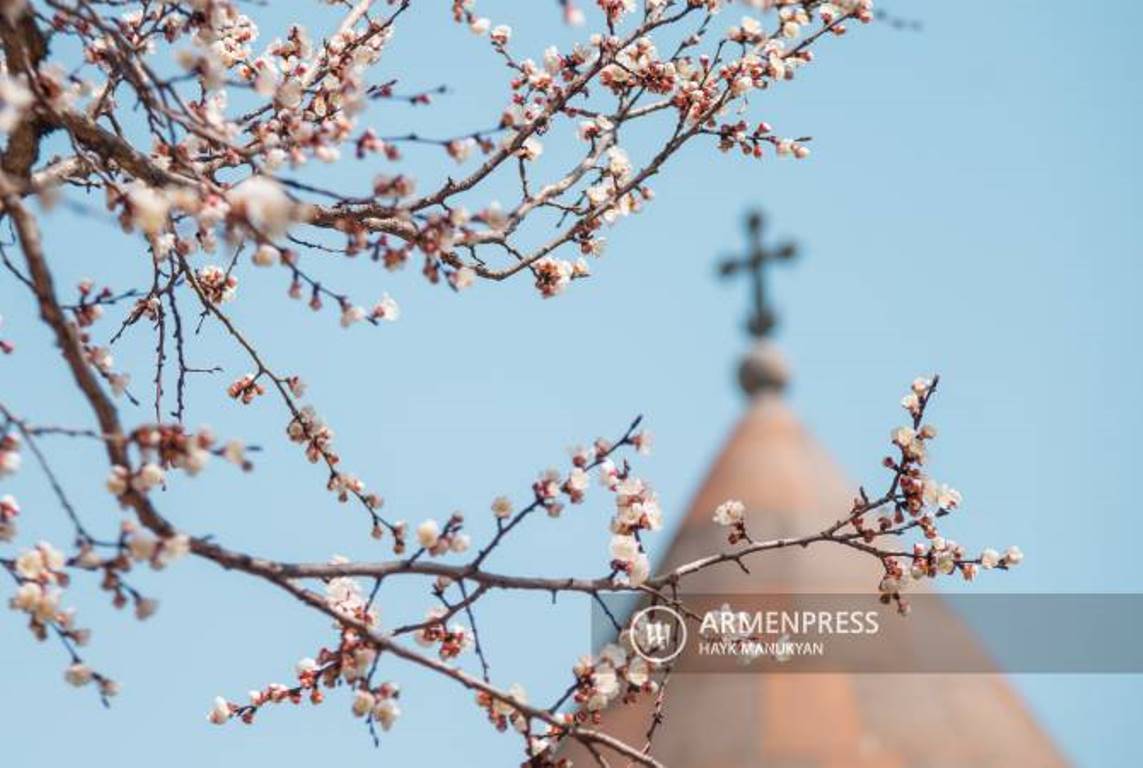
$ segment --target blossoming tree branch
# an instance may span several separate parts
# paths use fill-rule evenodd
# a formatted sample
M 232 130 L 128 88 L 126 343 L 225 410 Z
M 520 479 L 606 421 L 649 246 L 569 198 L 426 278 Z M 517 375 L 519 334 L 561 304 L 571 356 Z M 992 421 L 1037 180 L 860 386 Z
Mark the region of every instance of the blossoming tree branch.
M 770 88 L 792 88 L 797 71 L 813 61 L 813 48 L 872 18 L 871 0 L 747 0 L 737 24 L 716 15 L 728 0 L 597 0 L 594 8 L 559 2 L 569 24 L 598 26 L 568 51 L 515 39 L 509 27 L 483 16 L 473 0 L 454 0 L 450 9 L 412 0 L 332 0 L 313 4 L 311 28 L 297 24 L 265 34 L 234 0 L 1 0 L 0 130 L 7 136 L 0 162 L 0 212 L 13 236 L 0 250 L 5 274 L 47 326 L 90 417 L 84 424 L 55 425 L 47 402 L 40 413 L 18 413 L 0 398 L 0 479 L 30 464 L 43 473 L 75 535 L 60 545 L 23 537 L 49 509 L 23 509 L 11 494 L 0 497 L 0 566 L 11 583 L 10 604 L 37 638 L 60 644 L 69 683 L 94 687 L 105 702 L 118 693 L 118 683 L 84 657 L 90 636 L 63 596 L 71 579 L 97 579 L 112 601 L 146 620 L 158 605 L 132 582 L 136 568 L 162 569 L 188 555 L 273 585 L 331 621 L 330 642 L 299 661 L 292 685 L 270 684 L 241 701 L 220 696 L 208 714 L 211 722 L 252 721 L 269 705 L 321 701 L 335 690 L 374 733 L 392 728 L 400 714 L 398 682 L 417 666 L 471 691 L 494 728 L 519 732 L 526 761 L 550 765 L 560 742 L 575 738 L 599 759 L 658 766 L 651 744 L 625 744 L 597 728 L 598 711 L 646 696 L 663 700 L 662 674 L 619 643 L 569 666 L 567 693 L 551 704 L 530 703 L 522 687 L 499 682 L 476 626 L 481 599 L 491 592 L 635 593 L 651 601 L 685 608 L 678 587 L 699 570 L 739 565 L 783 547 L 844 546 L 874 558 L 884 567 L 880 593 L 897 602 L 909 580 L 1016 565 L 1019 549 L 973 553 L 939 534 L 938 523 L 958 508 L 960 495 L 925 475 L 926 446 L 936 432 L 923 418 L 938 381 L 918 378 L 904 399 L 908 423 L 893 432 L 886 490 L 861 496 L 827 529 L 776 541 L 751 537 L 749 509 L 731 499 L 712 511 L 712 524 L 727 527 L 726 549 L 667 572 L 651 574 L 651 535 L 661 527 L 660 501 L 630 463 L 651 444 L 638 419 L 618 435 L 573 450 L 569 466 L 545 471 L 529 486 L 491 501 L 496 531 L 487 542 L 471 543 L 462 514 L 406 524 L 363 479 L 350 472 L 290 360 L 269 360 L 258 348 L 268 328 L 240 327 L 228 313 L 244 282 L 283 279 L 287 295 L 319 313 L 332 307 L 342 326 L 396 322 L 400 306 L 392 296 L 357 297 L 326 284 L 318 263 L 333 256 L 398 272 L 413 262 L 430 282 L 458 291 L 508 278 L 529 279 L 546 299 L 588 276 L 605 249 L 605 231 L 651 205 L 651 180 L 688 143 L 763 159 L 808 157 L 807 142 L 746 118 Z M 164 514 L 157 493 L 173 473 L 194 476 L 226 463 L 253 470 L 242 435 L 216 435 L 186 424 L 188 379 L 215 371 L 187 363 L 211 353 L 196 337 L 202 324 L 216 324 L 248 363 L 220 385 L 240 407 L 272 409 L 335 500 L 359 507 L 379 551 L 375 561 L 283 562 L 268 553 L 239 551 Z M 401 104 L 428 109 L 439 88 L 420 89 L 385 53 L 403 18 L 412 13 L 437 14 L 477 37 L 505 73 L 503 110 L 433 136 L 379 132 L 368 117 Z M 502 542 L 586 499 L 594 478 L 613 506 L 610 552 L 584 554 L 583 575 L 522 575 L 499 570 L 495 557 Z M 63 202 L 119 223 L 147 278 L 129 286 L 105 285 L 97 275 L 74 286 L 60 285 L 42 235 L 45 212 Z M 52 447 L 62 440 L 90 441 L 107 459 L 103 482 L 110 494 L 107 509 L 77 509 L 53 468 Z M 407 626 L 383 626 L 378 608 L 390 580 L 424 580 L 427 615 Z M 380 169 L 370 187 L 349 195 L 304 181 L 306 168 L 343 161 Z M 406 169 L 404 148 L 415 143 L 439 153 L 439 173 L 418 180 Z M 110 349 L 125 335 L 153 338 L 153 356 L 116 362 Z M 547 145 L 575 149 L 577 160 L 554 172 L 537 162 Z M 21 339 L 0 336 L 5 378 L 19 375 Z M 486 189 L 507 179 L 517 193 L 505 205 L 493 201 Z M 658 141 L 624 142 L 637 123 Z

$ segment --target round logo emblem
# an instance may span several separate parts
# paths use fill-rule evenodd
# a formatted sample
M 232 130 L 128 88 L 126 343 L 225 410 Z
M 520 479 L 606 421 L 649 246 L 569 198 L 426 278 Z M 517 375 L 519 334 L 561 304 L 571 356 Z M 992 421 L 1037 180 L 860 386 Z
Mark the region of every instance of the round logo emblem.
M 630 624 L 631 644 L 635 652 L 646 661 L 660 665 L 675 659 L 684 649 L 687 639 L 687 630 L 685 621 L 679 613 L 667 606 L 650 606 L 640 610 L 633 616 Z

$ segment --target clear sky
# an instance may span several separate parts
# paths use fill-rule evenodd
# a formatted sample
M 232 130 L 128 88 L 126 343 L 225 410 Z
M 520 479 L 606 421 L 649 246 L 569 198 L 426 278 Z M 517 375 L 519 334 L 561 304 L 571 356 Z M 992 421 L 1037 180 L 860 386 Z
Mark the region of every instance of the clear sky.
M 341 331 L 332 312 L 313 316 L 285 298 L 285 275 L 246 270 L 235 312 L 276 367 L 304 374 L 312 401 L 335 428 L 345 463 L 383 493 L 394 516 L 415 520 L 465 510 L 477 541 L 490 528 L 486 506 L 500 492 L 524 499 L 536 471 L 564 460 L 566 445 L 619 432 L 635 413 L 645 413 L 658 445 L 638 470 L 655 484 L 674 523 L 742 406 L 731 372 L 747 342 L 740 332 L 746 289 L 713 280 L 713 260 L 742 246 L 741 215 L 751 205 L 766 208 L 776 237 L 797 239 L 803 255 L 773 278 L 783 321 L 778 337 L 795 369 L 790 400 L 855 481 L 872 481 L 904 386 L 919 372 L 940 371 L 945 383 L 932 417 L 942 429 L 933 472 L 964 492 L 966 510 L 949 532 L 971 546 L 1021 544 L 1028 559 L 1011 575 L 990 574 L 977 588 L 1018 591 L 1141 591 L 1134 518 L 1140 408 L 1140 198 L 1143 161 L 1137 138 L 1142 93 L 1134 53 L 1143 6 L 1123 1 L 1083 6 L 1055 1 L 1007 0 L 1001 3 L 894 2 L 888 10 L 923 21 L 923 32 L 864 27 L 818 48 L 818 60 L 793 83 L 756 100 L 752 113 L 786 135 L 813 135 L 811 159 L 757 163 L 693 146 L 653 181 L 658 196 L 645 212 L 608 232 L 609 248 L 591 278 L 556 300 L 541 301 L 526 280 L 480 285 L 460 296 L 426 286 L 415 270 L 390 275 L 367 263 L 319 262 L 324 276 L 369 298 L 388 290 L 403 304 L 399 324 Z M 224 766 L 251 760 L 299 765 L 314 761 L 502 765 L 518 756 L 518 739 L 494 732 L 466 693 L 400 665 L 389 676 L 403 685 L 403 717 L 377 753 L 341 695 L 313 711 L 267 710 L 255 727 L 214 728 L 203 719 L 212 699 L 290 678 L 294 662 L 330 639 L 326 624 L 264 585 L 186 560 L 165 574 L 139 573 L 138 582 L 163 605 L 146 625 L 115 614 L 92 584 L 77 584 L 72 601 L 95 634 L 88 656 L 125 686 L 111 711 L 65 685 L 61 650 L 35 644 L 15 614 L 0 617 L 0 739 L 11 762 L 63 764 L 87 754 L 117 754 L 125 765 Z M 235 406 L 221 389 L 247 365 L 208 324 L 193 360 L 226 366 L 226 378 L 196 381 L 189 420 L 266 445 L 256 473 L 241 477 L 221 465 L 159 497 L 164 510 L 185 529 L 281 558 L 377 557 L 358 511 L 331 503 L 321 475 L 280 438 L 286 417 L 268 397 L 254 409 Z M 485 45 L 448 21 L 447 3 L 415 3 L 378 73 L 398 73 L 406 90 L 446 83 L 457 89 L 429 111 L 387 106 L 378 118 L 387 133 L 442 125 L 462 130 L 494 124 L 507 86 Z M 1034 676 L 1015 681 L 1061 746 L 1084 766 L 1130 763 L 1142 711 L 1140 678 Z M 548 701 L 587 642 L 589 606 L 581 601 L 502 597 L 479 617 L 497 683 L 524 682 L 536 701 Z M 83 423 L 87 417 L 24 293 L 0 276 L 0 310 L 20 353 L 0 362 L 0 397 L 32 420 Z M 602 496 L 557 523 L 535 519 L 497 563 L 501 569 L 595 575 L 604 566 L 608 507 Z M 46 224 L 50 258 L 65 286 L 84 274 L 136 275 L 142 248 L 119 235 L 94 201 L 92 216 L 58 212 Z M 118 514 L 102 489 L 103 457 L 87 446 L 49 443 L 69 491 L 93 525 L 114 526 Z M 546 45 L 574 40 L 550 2 L 483 1 L 483 12 L 514 25 L 520 51 L 538 57 Z M 5 490 L 21 497 L 28 534 L 66 541 L 57 506 L 30 464 Z M 384 623 L 420 614 L 422 593 L 397 587 L 381 597 Z M 377 169 L 322 171 L 324 184 L 355 189 Z M 130 352 L 149 343 L 142 335 L 118 356 L 145 382 L 149 373 Z M 271 37 L 300 4 L 279 4 L 264 32 Z M 432 168 L 442 161 L 435 151 L 410 150 Z M 126 409 L 128 423 L 148 416 Z

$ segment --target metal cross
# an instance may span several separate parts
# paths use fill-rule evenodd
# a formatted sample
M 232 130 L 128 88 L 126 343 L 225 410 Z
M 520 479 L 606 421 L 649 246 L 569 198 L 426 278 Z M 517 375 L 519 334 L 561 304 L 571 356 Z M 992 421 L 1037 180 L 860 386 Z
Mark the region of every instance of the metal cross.
M 761 337 L 769 334 L 777 323 L 776 315 L 766 300 L 764 270 L 767 264 L 777 261 L 789 261 L 795 256 L 797 249 L 793 243 L 783 243 L 772 251 L 763 245 L 764 218 L 760 211 L 754 211 L 747 216 L 747 230 L 749 241 L 749 251 L 744 257 L 727 259 L 719 264 L 719 274 L 724 278 L 731 278 L 743 272 L 749 272 L 751 277 L 754 303 L 753 312 L 747 323 L 747 332 L 756 337 Z

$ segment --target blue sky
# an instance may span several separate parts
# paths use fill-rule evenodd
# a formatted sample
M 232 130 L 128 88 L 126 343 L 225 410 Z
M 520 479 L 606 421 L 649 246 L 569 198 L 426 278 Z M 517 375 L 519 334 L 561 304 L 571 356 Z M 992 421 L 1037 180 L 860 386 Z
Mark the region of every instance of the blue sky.
M 1141 155 L 1136 136 L 1142 92 L 1132 53 L 1143 7 L 1116 1 L 1086 11 L 1064 3 L 1011 0 L 992 4 L 896 3 L 888 9 L 924 21 L 922 33 L 867 27 L 818 48 L 815 66 L 756 102 L 751 113 L 784 134 L 814 136 L 810 160 L 753 162 L 693 146 L 653 181 L 658 197 L 643 213 L 608 232 L 609 247 L 594 274 L 557 300 L 540 301 L 526 279 L 479 286 L 459 296 L 426 286 L 414 270 L 390 275 L 369 264 L 319 261 L 323 276 L 370 299 L 387 290 L 403 304 L 399 324 L 340 330 L 334 312 L 313 316 L 285 298 L 286 277 L 246 270 L 234 313 L 275 366 L 304 375 L 314 404 L 335 428 L 345 464 L 382 492 L 393 515 L 411 520 L 465 510 L 477 541 L 489 528 L 486 505 L 498 493 L 525 499 L 535 471 L 564 460 L 565 445 L 619 432 L 635 413 L 645 413 L 658 445 L 638 470 L 655 484 L 674 523 L 742 406 L 732 369 L 747 343 L 740 332 L 746 289 L 713 280 L 714 259 L 742 245 L 741 214 L 755 204 L 767 209 L 774 237 L 797 239 L 803 256 L 772 280 L 783 319 L 778 337 L 793 365 L 792 405 L 856 481 L 873 481 L 902 388 L 919 372 L 940 371 L 945 383 L 932 417 L 942 429 L 933 471 L 962 490 L 967 504 L 952 535 L 973 545 L 1020 543 L 1028 558 L 1021 568 L 975 587 L 1019 592 L 1140 591 L 1133 530 L 1142 372 L 1138 355 Z M 394 668 L 406 714 L 377 753 L 339 695 L 313 711 L 266 711 L 255 727 L 211 728 L 203 718 L 212 698 L 288 679 L 295 661 L 329 640 L 326 624 L 264 586 L 195 562 L 181 562 L 167 574 L 140 573 L 139 584 L 163 602 L 159 615 L 142 626 L 112 612 L 92 584 L 71 589 L 81 619 L 96 630 L 89 658 L 124 682 L 124 693 L 110 712 L 65 686 L 59 649 L 35 644 L 14 614 L 2 618 L 0 732 L 13 762 L 32 761 L 50 743 L 57 764 L 97 750 L 140 765 L 160 754 L 170 767 L 232 765 L 243 759 L 412 762 L 431 747 L 433 762 L 496 766 L 517 757 L 518 741 L 491 730 L 467 694 L 404 667 Z M 265 445 L 256 473 L 243 477 L 219 465 L 195 481 L 177 480 L 159 502 L 180 527 L 284 559 L 377 556 L 357 511 L 331 503 L 320 474 L 279 438 L 286 418 L 270 400 L 241 409 L 221 391 L 247 364 L 208 323 L 193 359 L 225 366 L 226 378 L 195 381 L 188 420 Z M 447 83 L 456 89 L 428 111 L 389 106 L 375 118 L 384 128 L 481 127 L 495 122 L 506 90 L 500 70 L 479 41 L 448 22 L 447 7 L 415 4 L 385 60 L 410 88 Z M 581 601 L 500 597 L 479 617 L 498 683 L 524 682 L 537 700 L 548 700 L 587 641 L 589 606 Z M 1015 681 L 1062 747 L 1083 765 L 1123 765 L 1134 753 L 1140 678 L 1029 676 Z M 0 397 L 33 420 L 82 423 L 88 418 L 23 292 L 6 276 L 0 279 L 0 310 L 20 353 L 0 362 Z M 556 523 L 537 519 L 499 558 L 500 569 L 595 574 L 605 562 L 607 500 L 600 498 Z M 83 275 L 137 276 L 142 251 L 99 212 L 90 217 L 57 211 L 46 226 L 49 254 L 64 286 Z M 118 515 L 102 488 L 102 455 L 77 443 L 48 444 L 71 494 L 92 524 L 114 527 Z M 481 4 L 495 20 L 512 22 L 522 54 L 574 39 L 548 2 Z M 22 500 L 28 534 L 67 540 L 48 488 L 29 466 L 8 488 Z M 383 621 L 418 615 L 426 602 L 417 588 L 400 584 L 382 598 Z M 377 170 L 322 171 L 323 183 L 352 189 Z M 142 335 L 117 355 L 145 382 Z M 437 168 L 437 153 L 410 149 L 413 162 Z M 269 10 L 268 37 L 293 7 Z

